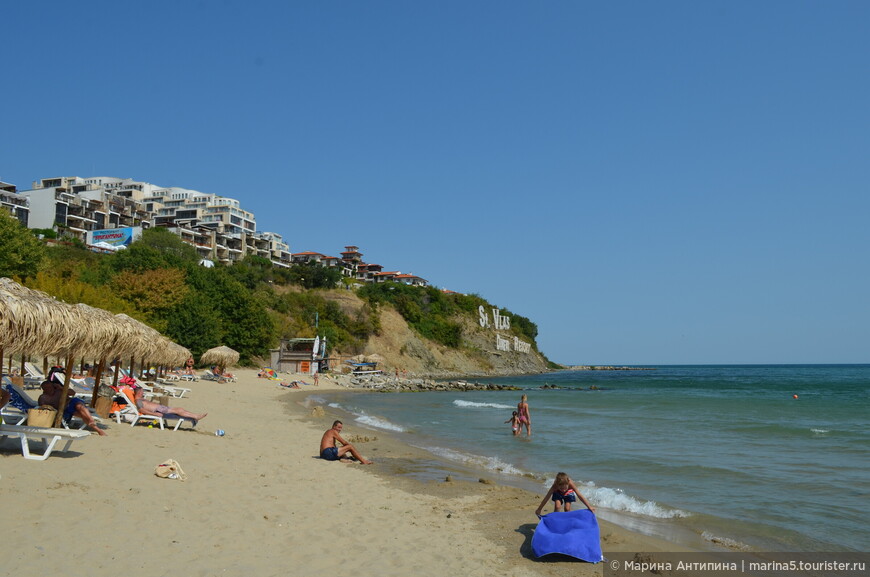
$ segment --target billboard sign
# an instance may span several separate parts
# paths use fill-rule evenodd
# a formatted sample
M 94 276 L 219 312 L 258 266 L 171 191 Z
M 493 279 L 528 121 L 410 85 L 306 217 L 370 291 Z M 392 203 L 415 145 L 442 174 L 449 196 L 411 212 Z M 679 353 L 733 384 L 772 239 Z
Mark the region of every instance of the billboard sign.
M 87 236 L 87 245 L 100 246 L 109 245 L 113 247 L 127 247 L 135 240 L 141 239 L 142 231 L 142 227 L 127 227 L 122 228 L 88 231 Z

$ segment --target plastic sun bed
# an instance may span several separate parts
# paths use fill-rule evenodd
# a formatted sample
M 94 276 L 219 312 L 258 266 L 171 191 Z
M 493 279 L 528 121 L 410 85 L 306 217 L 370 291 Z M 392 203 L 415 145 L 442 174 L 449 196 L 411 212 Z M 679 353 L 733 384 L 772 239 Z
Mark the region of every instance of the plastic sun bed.
M 87 437 L 91 435 L 90 431 L 11 425 L 1 424 L 0 429 L 0 438 L 19 438 L 21 445 L 21 450 L 25 459 L 45 461 L 52 453 L 58 442 L 65 441 L 64 446 L 58 450 L 64 452 L 68 450 L 73 441 Z M 45 443 L 45 449 L 41 455 L 31 453 L 29 444 L 29 440 L 39 440 Z

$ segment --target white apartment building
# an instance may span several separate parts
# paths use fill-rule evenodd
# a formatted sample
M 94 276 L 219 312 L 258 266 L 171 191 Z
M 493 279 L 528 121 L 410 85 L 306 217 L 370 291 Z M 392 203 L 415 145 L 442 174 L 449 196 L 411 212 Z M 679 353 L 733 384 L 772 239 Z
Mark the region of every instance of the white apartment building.
M 196 248 L 201 257 L 229 264 L 239 261 L 249 254 L 256 254 L 268 259 L 277 266 L 290 266 L 291 258 L 289 247 L 277 233 L 257 232 L 255 214 L 243 209 L 238 200 L 176 187 L 162 187 L 148 183 L 111 177 L 57 177 L 34 181 L 32 189 L 20 193 L 30 201 L 29 228 L 54 228 L 64 235 L 86 240 L 88 231 L 136 226 L 147 228 L 154 226 L 166 227 Z
M 0 181 L 0 207 L 6 210 L 24 226 L 28 227 L 30 209 L 27 198 L 17 194 L 17 187 L 12 184 Z

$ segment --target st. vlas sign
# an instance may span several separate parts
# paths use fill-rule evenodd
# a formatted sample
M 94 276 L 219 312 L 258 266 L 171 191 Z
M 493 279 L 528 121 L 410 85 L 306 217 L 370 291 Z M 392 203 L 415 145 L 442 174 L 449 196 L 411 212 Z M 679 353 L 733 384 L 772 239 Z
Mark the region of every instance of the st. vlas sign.
M 489 328 L 493 326 L 497 330 L 510 330 L 511 320 L 509 316 L 501 315 L 498 308 L 492 308 L 492 324 L 483 304 L 478 309 L 480 326 L 484 328 Z M 515 350 L 519 352 L 527 353 L 530 351 L 531 345 L 519 339 L 515 336 L 511 339 L 506 338 L 497 333 L 496 336 L 496 349 L 500 351 L 506 351 Z

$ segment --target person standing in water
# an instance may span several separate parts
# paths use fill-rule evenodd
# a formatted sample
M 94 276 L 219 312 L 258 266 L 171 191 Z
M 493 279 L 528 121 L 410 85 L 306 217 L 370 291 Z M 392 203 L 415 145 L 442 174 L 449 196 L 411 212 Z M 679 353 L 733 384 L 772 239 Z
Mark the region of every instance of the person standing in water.
M 528 402 L 527 401 L 527 395 L 523 393 L 520 403 L 518 403 L 517 410 L 519 422 L 519 434 L 523 433 L 521 428 L 526 427 L 527 436 L 531 436 L 531 422 Z

